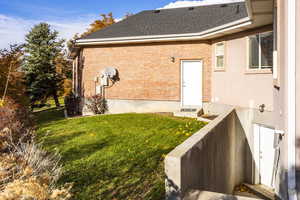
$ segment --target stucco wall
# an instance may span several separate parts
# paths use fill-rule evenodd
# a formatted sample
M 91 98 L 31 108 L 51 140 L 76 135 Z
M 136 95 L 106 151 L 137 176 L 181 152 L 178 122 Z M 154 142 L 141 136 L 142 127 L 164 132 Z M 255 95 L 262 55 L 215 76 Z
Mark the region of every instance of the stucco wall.
M 279 193 L 283 199 L 287 199 L 287 195 L 288 191 L 287 185 L 288 165 L 287 167 L 288 159 L 288 136 L 289 134 L 287 126 L 289 118 L 288 113 L 288 95 L 287 93 L 288 89 L 287 78 L 288 66 L 288 36 L 288 14 L 287 5 L 288 1 L 284 0 L 277 0 L 278 14 L 277 20 L 278 30 L 277 42 L 278 46 L 278 67 L 279 77 L 276 81 L 278 87 L 273 89 L 274 95 L 274 104 L 275 122 L 277 130 L 282 130 L 286 133 L 282 139 L 280 148 L 281 152 L 280 163 L 280 168 L 276 182 L 276 189 Z M 300 1 L 296 1 L 296 69 L 296 135 L 296 164 L 297 186 L 298 198 L 300 198 L 299 189 L 300 191 L 300 126 L 299 122 L 300 118 L 300 54 Z
M 117 68 L 120 80 L 110 88 L 106 89 L 106 98 L 111 99 L 136 100 L 153 100 L 176 101 L 180 101 L 180 59 L 203 59 L 203 101 L 210 101 L 211 53 L 211 45 L 205 42 L 182 42 L 180 43 L 139 44 L 133 45 L 112 46 L 84 48 L 83 53 L 84 62 L 83 77 L 84 96 L 89 96 L 95 94 L 95 86 L 94 77 L 100 73 L 104 68 L 109 66 Z M 175 62 L 172 62 L 171 57 L 175 57 Z
M 296 1 L 297 6 L 296 11 L 296 35 L 296 122 L 299 122 L 300 118 L 300 1 Z M 297 165 L 298 170 L 300 170 L 300 123 L 296 123 L 297 145 L 297 155 L 296 159 Z
M 258 108 L 259 105 L 264 104 L 266 105 L 266 110 L 273 111 L 273 91 L 272 93 L 273 84 L 272 73 L 250 73 L 247 71 L 248 55 L 248 51 L 247 36 L 251 34 L 272 30 L 272 27 L 263 27 L 263 28 L 238 34 L 230 37 L 225 37 L 214 41 L 212 49 L 212 64 L 213 68 L 212 71 L 212 102 L 227 104 L 232 105 L 249 108 Z M 218 71 L 214 70 L 215 62 L 214 49 L 215 43 L 219 42 L 221 41 L 225 41 L 225 71 Z
M 299 124 L 300 116 L 300 2 L 299 0 L 295 2 L 297 6 L 296 9 L 296 159 L 297 167 L 296 165 L 297 175 L 297 183 L 298 199 L 300 199 L 300 151 L 300 122 Z
M 276 129 L 279 130 L 284 130 L 285 134 L 280 144 L 280 155 L 279 168 L 276 179 L 276 191 L 282 199 L 288 199 L 287 178 L 287 168 L 288 148 L 287 139 L 288 135 L 287 128 L 287 122 L 288 118 L 287 113 L 287 86 L 286 82 L 287 62 L 287 26 L 288 22 L 287 15 L 288 15 L 287 8 L 287 0 L 278 0 L 277 3 L 277 48 L 278 56 L 277 60 L 278 64 L 278 77 L 275 81 L 276 87 L 273 88 L 274 102 L 274 113 Z

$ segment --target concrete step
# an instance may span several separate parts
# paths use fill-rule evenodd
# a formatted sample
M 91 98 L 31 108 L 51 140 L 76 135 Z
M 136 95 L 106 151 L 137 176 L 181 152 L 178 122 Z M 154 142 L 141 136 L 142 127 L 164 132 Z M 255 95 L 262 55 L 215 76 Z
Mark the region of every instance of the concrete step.
M 186 196 L 182 199 L 185 200 L 257 200 L 260 198 L 244 197 L 246 196 L 231 195 L 219 193 L 206 191 L 193 190 L 189 192 L 188 192 Z
M 198 116 L 197 112 L 174 112 L 174 116 L 179 117 L 196 118 L 198 117 Z
M 179 111 L 175 112 L 174 111 L 174 116 L 181 117 L 196 118 L 198 117 L 198 114 L 201 109 L 199 108 L 181 108 Z
M 245 183 L 243 185 L 248 188 L 251 192 L 252 193 L 253 193 L 257 196 L 263 199 L 268 200 L 276 200 L 280 199 L 275 193 L 273 189 L 263 185 L 253 185 Z

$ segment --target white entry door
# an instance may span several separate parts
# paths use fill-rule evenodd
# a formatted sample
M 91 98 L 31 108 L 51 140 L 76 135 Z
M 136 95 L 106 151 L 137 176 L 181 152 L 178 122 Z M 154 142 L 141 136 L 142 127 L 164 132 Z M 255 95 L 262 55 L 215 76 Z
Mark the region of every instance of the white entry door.
M 202 105 L 202 61 L 200 60 L 183 60 L 181 63 L 181 101 L 182 107 L 201 107 Z
M 254 127 L 254 132 L 256 157 L 255 161 L 259 170 L 260 179 L 260 183 L 269 187 L 273 188 L 273 177 L 275 158 L 274 137 L 275 136 L 274 129 L 269 128 L 259 125 L 255 124 Z

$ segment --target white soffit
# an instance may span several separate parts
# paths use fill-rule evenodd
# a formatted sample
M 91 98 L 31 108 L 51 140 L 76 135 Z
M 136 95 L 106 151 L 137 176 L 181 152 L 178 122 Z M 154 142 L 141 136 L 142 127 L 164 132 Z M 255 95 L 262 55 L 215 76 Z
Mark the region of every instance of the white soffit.
M 262 24 L 272 24 L 273 22 L 273 13 L 274 1 L 272 0 L 247 0 L 249 1 L 248 3 L 251 7 L 250 9 L 252 13 L 253 24 L 258 25 L 258 26 Z

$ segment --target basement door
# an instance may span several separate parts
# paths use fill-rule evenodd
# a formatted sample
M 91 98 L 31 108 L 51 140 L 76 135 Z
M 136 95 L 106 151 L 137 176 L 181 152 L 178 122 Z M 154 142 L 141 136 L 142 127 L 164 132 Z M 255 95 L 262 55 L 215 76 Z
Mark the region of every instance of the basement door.
M 201 107 L 202 105 L 202 66 L 203 68 L 201 60 L 182 60 L 181 63 L 181 106 L 184 107 Z
M 273 188 L 273 180 L 275 157 L 274 139 L 275 134 L 274 129 L 268 128 L 261 125 L 255 124 L 254 127 L 254 140 L 255 148 L 254 146 L 256 158 L 255 159 L 256 167 L 258 168 L 260 180 L 260 184 L 266 185 L 267 186 L 271 188 Z

